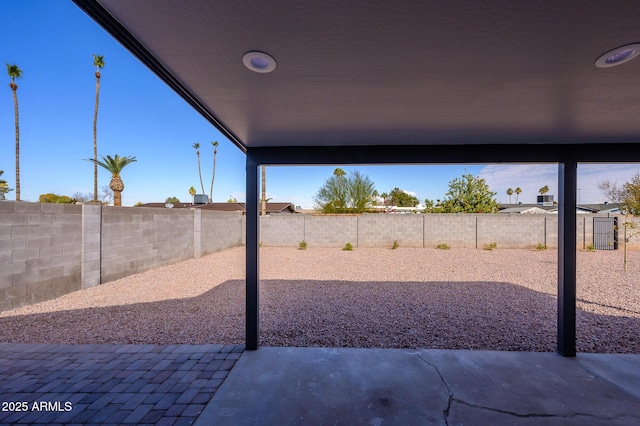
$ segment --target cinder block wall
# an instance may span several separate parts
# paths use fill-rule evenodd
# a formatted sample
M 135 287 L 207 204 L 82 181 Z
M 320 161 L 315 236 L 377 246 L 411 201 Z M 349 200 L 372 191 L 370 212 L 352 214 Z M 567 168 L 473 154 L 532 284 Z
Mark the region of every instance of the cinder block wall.
M 82 205 L 61 205 L 2 201 L 0 207 L 0 310 L 6 310 L 29 304 L 51 299 L 81 288 L 82 234 Z
M 455 214 L 430 214 L 424 216 L 424 228 L 423 232 L 424 238 L 424 247 L 434 247 L 440 244 L 446 244 L 453 248 L 475 248 L 477 245 L 477 215 Z
M 364 215 L 357 218 L 358 247 L 391 247 L 396 240 L 401 247 L 424 247 L 424 235 L 423 231 L 425 215 L 389 215 L 377 214 L 375 215 Z
M 102 282 L 110 281 L 168 264 L 183 261 L 194 257 L 194 212 L 186 209 L 141 208 L 103 207 L 102 216 L 102 261 L 101 270 Z
M 355 216 L 331 216 L 287 215 L 283 214 L 269 216 L 260 218 L 260 240 L 264 246 L 297 246 L 303 239 L 309 246 L 324 247 L 342 247 L 349 241 L 356 247 L 391 246 L 395 240 L 403 247 L 434 247 L 443 243 L 453 248 L 483 248 L 485 244 L 497 243 L 498 248 L 534 248 L 540 244 L 544 244 L 549 248 L 558 248 L 558 215 L 488 214 L 425 214 L 391 215 L 375 214 Z M 584 249 L 593 242 L 593 217 L 606 215 L 578 214 L 577 219 L 576 249 Z M 640 249 L 640 218 L 634 218 L 638 225 L 636 233 L 629 241 L 628 249 Z M 624 240 L 622 225 L 625 219 L 619 215 L 620 230 L 619 239 L 621 248 Z M 245 243 L 244 227 L 242 230 L 242 244 Z
M 553 247 L 557 246 L 557 240 L 549 239 L 546 233 L 547 225 L 549 221 L 555 221 L 557 225 L 557 216 L 551 217 L 544 215 L 531 215 L 527 216 L 521 215 L 507 215 L 494 214 L 485 216 L 476 215 L 477 221 L 478 249 L 490 244 L 496 243 L 499 248 L 533 248 L 540 244 L 545 244 L 549 247 Z
M 195 210 L 163 209 L 50 204 L 2 201 L 0 205 L 0 311 L 54 298 L 73 291 L 110 281 L 160 266 L 196 257 L 226 248 L 241 245 L 244 222 L 240 213 L 214 212 Z
M 242 245 L 243 221 L 241 212 L 223 212 L 201 211 L 201 255 L 208 254 L 228 248 Z
M 64 294 L 160 266 L 181 261 L 245 243 L 245 217 L 236 212 L 213 212 L 197 210 L 165 209 L 45 204 L 3 201 L 0 205 L 0 311 L 57 297 Z M 442 242 L 454 247 L 482 248 L 484 244 L 496 242 L 499 248 L 530 248 L 542 243 L 551 248 L 557 247 L 558 235 L 557 215 L 499 215 L 425 214 L 412 215 L 311 216 L 307 215 L 275 215 L 261 218 L 261 242 L 267 246 L 297 246 L 303 239 L 312 247 L 343 247 L 348 241 L 356 247 L 391 246 L 396 239 L 403 247 L 434 247 Z M 593 242 L 593 215 L 577 215 L 577 249 L 583 249 Z M 624 246 L 624 221 L 636 222 L 637 228 L 629 230 L 628 249 L 640 250 L 640 219 L 618 216 L 620 249 Z
M 265 216 L 260 218 L 260 239 L 265 245 L 276 246 L 298 246 L 301 241 L 305 240 L 305 222 L 307 218 L 312 216 L 305 215 L 287 214 L 275 215 Z
M 304 225 L 305 229 L 304 234 L 304 239 L 309 246 L 328 247 L 344 247 L 347 242 L 351 243 L 354 247 L 358 247 L 358 224 L 359 216 L 305 216 Z M 260 224 L 265 222 L 264 217 Z M 299 241 L 294 244 L 299 244 Z

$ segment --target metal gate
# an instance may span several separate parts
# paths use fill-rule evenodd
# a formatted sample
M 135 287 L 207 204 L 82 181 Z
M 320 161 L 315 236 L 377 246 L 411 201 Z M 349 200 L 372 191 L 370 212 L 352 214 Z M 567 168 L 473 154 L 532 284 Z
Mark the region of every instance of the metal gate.
M 618 250 L 618 218 L 602 217 L 593 217 L 593 243 L 596 250 Z

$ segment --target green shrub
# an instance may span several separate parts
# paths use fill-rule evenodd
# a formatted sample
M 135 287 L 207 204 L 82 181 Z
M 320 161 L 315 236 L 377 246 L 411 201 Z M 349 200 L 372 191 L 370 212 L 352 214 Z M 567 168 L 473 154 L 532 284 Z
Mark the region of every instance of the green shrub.
M 397 240 L 396 240 L 393 242 L 392 249 L 397 249 L 399 246 L 399 244 Z
M 353 247 L 351 243 L 349 242 L 347 242 L 343 249 L 343 251 L 352 251 L 353 249 Z
M 59 195 L 52 193 L 48 193 L 46 194 L 41 194 L 39 197 L 39 202 L 42 203 L 66 204 L 76 204 L 76 199 L 70 197 L 65 195 Z
M 594 244 L 590 244 L 586 246 L 586 250 L 591 252 L 595 252 L 596 250 L 595 246 Z
M 541 251 L 543 251 L 547 249 L 548 248 L 546 244 L 539 243 L 536 247 L 536 250 Z
M 450 249 L 450 246 L 445 243 L 441 243 L 436 246 L 437 249 L 448 250 Z
M 489 250 L 489 251 L 497 248 L 497 243 L 495 242 L 491 242 L 493 243 L 485 243 L 484 246 L 484 250 Z
M 304 240 L 299 243 L 299 249 L 301 250 L 305 250 L 307 248 L 307 244 Z

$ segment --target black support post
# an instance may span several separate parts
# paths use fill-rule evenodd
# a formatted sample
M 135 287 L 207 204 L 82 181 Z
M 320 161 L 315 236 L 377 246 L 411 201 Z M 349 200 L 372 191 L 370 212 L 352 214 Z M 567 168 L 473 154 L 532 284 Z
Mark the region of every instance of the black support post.
M 559 163 L 558 174 L 559 207 L 558 214 L 558 328 L 558 335 L 557 352 L 566 357 L 576 356 L 576 226 L 577 162 L 572 160 Z
M 259 337 L 259 215 L 259 210 L 258 201 L 259 197 L 258 184 L 258 169 L 259 165 L 249 151 L 248 151 L 246 166 L 246 350 L 257 350 Z

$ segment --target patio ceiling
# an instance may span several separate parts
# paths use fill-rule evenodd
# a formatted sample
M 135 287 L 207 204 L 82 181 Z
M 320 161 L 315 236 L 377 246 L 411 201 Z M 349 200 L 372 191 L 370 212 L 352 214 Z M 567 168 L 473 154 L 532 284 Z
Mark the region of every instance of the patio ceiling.
M 533 1 L 510 0 L 398 1 L 329 1 L 167 0 L 73 0 L 244 151 L 264 147 L 436 145 L 623 143 L 640 141 L 640 121 L 638 117 L 640 59 L 603 70 L 593 65 L 598 57 L 613 48 L 640 41 L 637 2 L 545 0 Z M 254 73 L 243 65 L 243 55 L 250 51 L 263 51 L 275 58 L 278 67 L 271 73 Z

